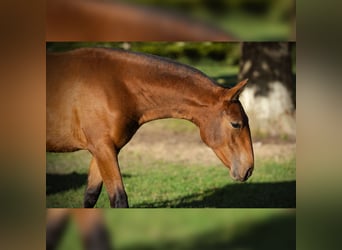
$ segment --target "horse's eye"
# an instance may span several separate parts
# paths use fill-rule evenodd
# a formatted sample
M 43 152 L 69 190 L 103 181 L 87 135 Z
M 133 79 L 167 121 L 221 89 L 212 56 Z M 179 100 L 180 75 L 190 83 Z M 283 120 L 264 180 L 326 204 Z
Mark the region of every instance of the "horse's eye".
M 236 129 L 240 129 L 241 128 L 241 124 L 236 122 L 231 122 L 232 127 Z

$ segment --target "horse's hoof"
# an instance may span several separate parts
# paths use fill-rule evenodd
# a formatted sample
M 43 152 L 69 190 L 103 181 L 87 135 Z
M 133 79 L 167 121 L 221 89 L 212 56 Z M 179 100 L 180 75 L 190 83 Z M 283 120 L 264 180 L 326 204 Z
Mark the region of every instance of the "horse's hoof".
M 115 195 L 114 202 L 114 203 L 112 207 L 117 208 L 126 208 L 130 207 L 128 205 L 128 201 L 127 196 L 125 192 L 126 191 L 117 191 L 119 192 Z

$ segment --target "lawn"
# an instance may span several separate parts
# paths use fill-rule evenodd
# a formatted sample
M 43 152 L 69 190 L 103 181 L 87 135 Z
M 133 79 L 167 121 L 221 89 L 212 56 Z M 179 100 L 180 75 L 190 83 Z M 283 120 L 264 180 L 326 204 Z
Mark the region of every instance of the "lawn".
M 294 208 L 296 188 L 295 179 L 296 174 L 295 165 L 295 158 L 289 159 L 283 162 L 275 162 L 271 160 L 257 160 L 254 174 L 247 183 L 237 183 L 230 179 L 228 171 L 223 165 L 190 165 L 178 163 L 157 161 L 142 165 L 139 160 L 144 156 L 138 154 L 130 156 L 132 160 L 129 165 L 122 167 L 123 179 L 128 197 L 130 206 L 134 208 L 157 207 L 233 207 L 237 208 L 258 207 L 274 207 Z M 84 152 L 57 154 L 47 153 L 48 168 L 47 177 L 47 207 L 81 207 L 87 178 L 88 163 L 90 162 L 90 156 L 88 152 Z M 109 207 L 109 201 L 104 188 L 97 203 L 97 207 Z
M 134 208 L 159 207 L 233 207 L 237 208 L 258 207 L 273 207 L 294 208 L 296 196 L 296 169 L 295 148 L 291 148 L 287 154 L 283 153 L 288 144 L 276 151 L 271 147 L 265 147 L 262 151 L 259 146 L 255 146 L 255 170 L 251 178 L 245 183 L 236 182 L 231 179 L 227 168 L 220 162 L 212 151 L 201 142 L 197 127 L 186 121 L 175 119 L 168 119 L 151 122 L 143 126 L 133 138 L 131 142 L 123 148 L 119 156 L 123 178 L 129 201 L 130 206 Z M 47 153 L 47 207 L 81 207 L 91 155 L 85 150 L 72 153 Z M 104 188 L 97 203 L 97 207 L 109 207 L 109 201 Z

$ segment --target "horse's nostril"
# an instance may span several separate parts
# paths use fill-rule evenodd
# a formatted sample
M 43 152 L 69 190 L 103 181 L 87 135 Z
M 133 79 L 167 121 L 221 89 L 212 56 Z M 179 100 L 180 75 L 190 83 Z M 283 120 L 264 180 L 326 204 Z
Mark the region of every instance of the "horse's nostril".
M 244 180 L 245 181 L 252 175 L 253 169 L 251 166 L 247 171 L 245 175 Z

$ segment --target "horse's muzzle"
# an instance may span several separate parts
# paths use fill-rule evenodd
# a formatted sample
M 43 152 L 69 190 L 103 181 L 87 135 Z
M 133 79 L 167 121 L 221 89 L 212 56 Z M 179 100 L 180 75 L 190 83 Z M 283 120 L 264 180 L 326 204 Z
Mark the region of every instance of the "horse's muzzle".
M 240 175 L 238 171 L 234 170 L 231 171 L 231 176 L 235 181 L 239 181 L 243 182 L 247 181 L 250 176 L 252 175 L 254 167 L 250 167 L 245 173 L 244 175 Z

